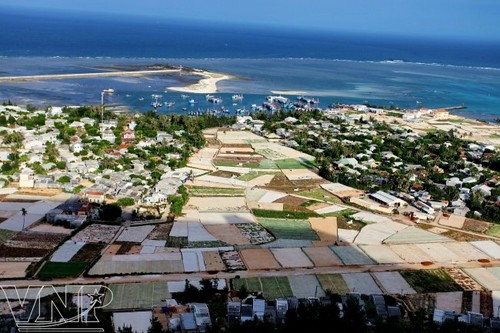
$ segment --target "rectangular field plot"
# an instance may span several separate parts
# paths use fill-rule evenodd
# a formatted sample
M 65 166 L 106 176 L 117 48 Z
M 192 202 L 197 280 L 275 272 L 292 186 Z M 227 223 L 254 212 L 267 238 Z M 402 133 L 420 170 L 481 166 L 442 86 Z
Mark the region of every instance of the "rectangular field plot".
M 270 250 L 266 249 L 245 249 L 240 251 L 242 257 L 245 264 L 247 268 L 251 270 L 268 269 L 277 269 L 281 267 L 272 254 Z
M 308 258 L 302 251 L 300 248 L 277 248 L 271 250 L 274 256 L 283 268 L 288 268 L 311 267 L 313 267 L 312 262 Z
M 369 265 L 374 263 L 365 253 L 356 246 L 352 245 L 353 246 L 340 246 L 336 247 L 336 246 L 330 247 L 333 251 L 342 261 L 346 265 Z
M 407 282 L 401 275 L 399 272 L 376 272 L 372 274 L 379 282 L 386 293 L 391 294 L 415 294 L 415 291 Z
M 324 291 L 329 290 L 333 293 L 336 293 L 342 295 L 349 292 L 349 288 L 346 283 L 341 274 L 317 274 L 317 278 L 321 285 Z
M 105 307 L 109 310 L 142 309 L 150 309 L 154 307 L 159 307 L 164 305 L 164 299 L 171 297 L 167 287 L 167 282 L 151 282 L 149 283 L 136 283 L 114 284 L 107 285 L 111 292 L 106 294 L 104 304 L 108 304 L 112 297 L 111 303 Z
M 237 245 L 250 244 L 250 241 L 244 236 L 240 230 L 236 225 L 228 224 L 219 224 L 215 225 L 205 225 L 205 227 L 209 233 L 213 235 L 216 238 L 229 244 Z
M 64 243 L 56 250 L 52 256 L 51 261 L 54 262 L 67 262 L 71 260 L 71 258 L 86 244 L 83 242 L 75 242 L 70 240 Z
M 309 240 L 317 240 L 320 238 L 318 236 L 311 227 L 310 223 L 306 220 L 290 220 L 284 219 L 262 218 L 258 218 L 259 223 L 272 232 L 276 238 L 292 239 Z
M 385 245 L 359 245 L 360 248 L 371 258 L 376 262 L 380 264 L 399 263 L 405 263 L 405 261 L 400 257 L 389 247 Z
M 206 251 L 202 253 L 205 264 L 206 270 L 209 271 L 221 271 L 225 270 L 225 266 L 220 256 L 218 251 Z
M 107 243 L 111 242 L 115 235 L 119 230 L 121 226 L 117 226 L 98 224 L 91 224 L 80 231 L 70 239 L 76 242 L 99 243 Z
M 89 263 L 83 262 L 45 262 L 45 263 L 40 270 L 36 276 L 41 279 L 48 278 L 78 277 L 84 271 L 88 264 Z
M 0 279 L 17 278 L 24 278 L 26 275 L 26 270 L 31 264 L 31 262 L 0 262 Z
M 500 245 L 499 245 L 493 241 L 489 240 L 486 241 L 474 241 L 469 243 L 472 244 L 472 245 L 489 256 L 495 259 L 500 259 Z
M 369 273 L 348 273 L 344 274 L 341 274 L 351 292 L 357 292 L 363 294 L 380 294 L 381 292 L 380 288 L 377 285 Z
M 486 268 L 464 268 L 463 270 L 475 280 L 485 288 L 489 290 L 496 291 L 500 290 L 500 281 L 497 276 L 496 277 L 493 270 L 493 272 Z
M 471 260 L 487 259 L 490 257 L 467 242 L 448 242 L 442 244 L 451 251 L 459 256 L 462 260 L 473 261 Z
M 320 267 L 334 266 L 338 265 L 342 265 L 342 261 L 337 257 L 329 247 L 308 247 L 303 249 L 304 252 L 314 264 L 315 266 Z
M 409 244 L 401 244 L 399 245 L 391 245 L 390 247 L 394 252 L 408 263 L 420 263 L 424 261 L 432 261 L 432 257 L 415 245 Z
M 249 292 L 253 292 L 262 291 L 266 299 L 271 300 L 278 298 L 282 298 L 294 295 L 287 277 L 260 277 L 262 278 L 236 279 L 232 279 L 233 286 L 237 291 L 242 287 L 240 286 L 245 286 Z
M 429 255 L 432 259 L 432 261 L 440 263 L 447 262 L 455 262 L 463 260 L 463 259 L 440 243 L 426 243 L 422 244 L 416 244 L 416 246 Z
M 462 289 L 452 278 L 447 272 L 442 269 L 432 269 L 430 270 L 402 271 L 401 270 L 401 274 L 405 280 L 409 283 L 412 288 L 419 293 L 449 292 L 454 291 L 462 291 Z
M 153 230 L 156 227 L 153 225 L 142 225 L 144 226 L 127 227 L 126 226 L 118 238 L 117 241 L 133 242 L 142 243 L 146 238 Z
M 322 288 L 321 285 L 315 275 L 305 275 L 297 276 L 293 275 L 288 277 L 289 282 L 294 295 L 298 298 L 317 297 L 322 297 L 326 295 Z

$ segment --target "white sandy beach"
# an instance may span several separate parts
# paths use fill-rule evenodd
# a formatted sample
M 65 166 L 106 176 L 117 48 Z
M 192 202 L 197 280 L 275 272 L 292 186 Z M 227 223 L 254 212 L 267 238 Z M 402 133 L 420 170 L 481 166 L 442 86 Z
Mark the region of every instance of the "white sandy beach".
M 182 87 L 169 87 L 166 89 L 173 91 L 189 93 L 208 94 L 217 92 L 217 83 L 223 80 L 234 79 L 234 77 L 230 75 L 205 71 L 197 70 L 192 71 L 187 74 L 194 75 L 199 75 L 203 77 L 198 82 L 188 86 Z
M 272 90 L 271 93 L 277 95 L 292 95 L 296 96 L 309 95 L 307 92 L 303 91 L 285 90 Z

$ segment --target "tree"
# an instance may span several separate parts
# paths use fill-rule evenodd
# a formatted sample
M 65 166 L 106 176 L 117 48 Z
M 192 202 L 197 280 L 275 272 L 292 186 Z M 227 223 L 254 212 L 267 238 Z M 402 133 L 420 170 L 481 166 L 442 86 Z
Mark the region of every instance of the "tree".
M 122 198 L 118 199 L 117 204 L 117 205 L 121 207 L 132 206 L 135 204 L 135 200 L 134 199 L 129 197 L 124 197 L 126 198 Z
M 21 211 L 23 218 L 23 225 L 22 230 L 24 230 L 25 226 L 26 217 L 27 213 L 27 210 L 23 207 L 21 210 Z
M 60 177 L 60 178 L 56 180 L 61 184 L 65 184 L 70 182 L 71 180 L 72 179 L 68 176 L 67 175 Z
M 114 204 L 105 204 L 101 206 L 100 213 L 99 212 L 100 219 L 108 221 L 115 221 L 119 218 L 121 217 L 122 211 L 122 210 L 118 205 Z
M 446 186 L 444 189 L 444 196 L 449 202 L 457 200 L 459 197 L 460 192 L 456 187 L 452 186 Z

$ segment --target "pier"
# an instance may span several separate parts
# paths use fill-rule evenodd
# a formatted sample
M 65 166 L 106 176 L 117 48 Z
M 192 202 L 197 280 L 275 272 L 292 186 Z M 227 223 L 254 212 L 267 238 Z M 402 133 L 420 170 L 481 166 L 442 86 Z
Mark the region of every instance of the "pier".
M 127 76 L 139 76 L 159 74 L 164 74 L 179 73 L 181 69 L 164 69 L 162 70 L 152 70 L 130 71 L 97 72 L 93 73 L 85 73 L 63 74 L 36 75 L 24 76 L 10 76 L 0 77 L 0 82 L 32 81 L 48 80 L 69 79 L 89 78 L 102 77 Z

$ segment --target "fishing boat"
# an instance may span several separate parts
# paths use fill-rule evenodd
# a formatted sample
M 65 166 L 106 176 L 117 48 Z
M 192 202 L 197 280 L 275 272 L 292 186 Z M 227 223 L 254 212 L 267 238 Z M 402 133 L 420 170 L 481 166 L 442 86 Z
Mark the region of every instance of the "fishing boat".
M 235 101 L 240 101 L 244 99 L 243 95 L 241 94 L 236 94 L 232 96 L 232 100 Z
M 198 103 L 193 99 L 191 99 L 187 102 L 192 105 Z
M 175 105 L 175 101 L 171 101 L 173 102 L 169 102 L 165 105 L 169 108 L 170 108 L 174 106 Z
M 190 98 L 189 97 L 189 95 L 181 94 L 181 98 L 184 99 Z
M 163 95 L 153 94 L 152 97 L 154 100 L 152 103 L 151 101 L 151 105 L 155 110 L 163 106 L 163 102 L 162 104 L 159 100 L 160 99 L 164 96 L 161 96 Z
M 222 99 L 213 95 L 207 94 L 206 97 L 207 101 L 214 104 L 218 104 L 222 102 Z
M 105 89 L 101 92 L 108 94 L 113 94 L 115 92 L 114 89 L 108 88 L 110 89 Z

